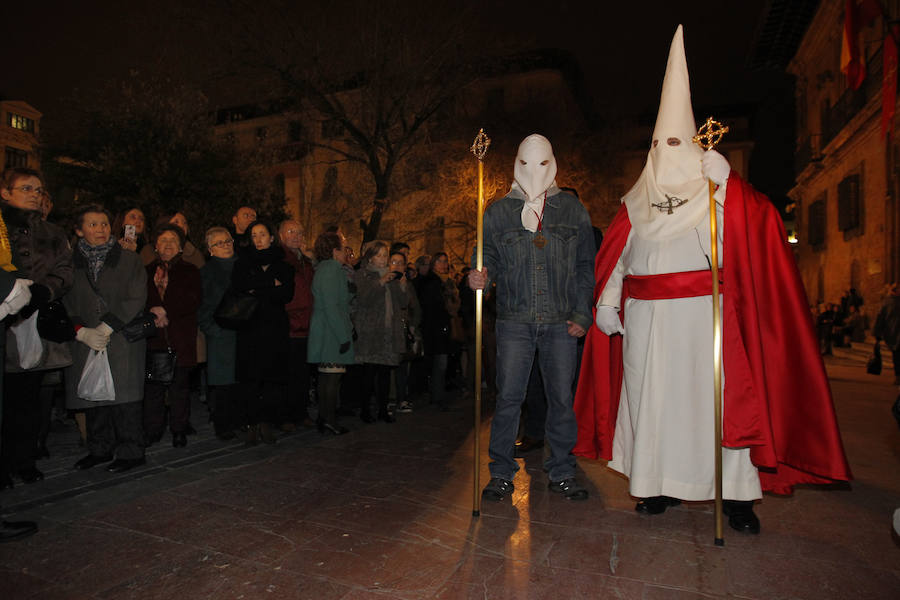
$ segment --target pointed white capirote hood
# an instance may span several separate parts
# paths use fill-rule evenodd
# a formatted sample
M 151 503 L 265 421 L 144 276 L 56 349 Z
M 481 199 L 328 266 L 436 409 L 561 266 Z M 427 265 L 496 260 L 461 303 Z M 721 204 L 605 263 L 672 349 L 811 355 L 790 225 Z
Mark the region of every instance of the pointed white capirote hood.
M 682 25 L 679 25 L 672 40 L 660 100 L 660 104 L 646 164 L 635 185 L 622 200 L 626 205 L 631 223 L 637 234 L 650 239 L 664 239 L 677 236 L 696 226 L 706 214 L 708 199 L 705 195 L 708 188 L 701 171 L 702 149 L 691 141 L 696 132 L 691 100 L 690 85 L 684 46 Z M 680 204 L 670 214 L 658 205 Z

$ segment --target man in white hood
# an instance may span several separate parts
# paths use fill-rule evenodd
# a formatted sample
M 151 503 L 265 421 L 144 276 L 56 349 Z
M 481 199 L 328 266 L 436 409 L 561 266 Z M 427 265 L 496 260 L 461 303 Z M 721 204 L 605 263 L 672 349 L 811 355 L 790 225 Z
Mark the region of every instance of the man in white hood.
M 576 455 L 607 459 L 609 467 L 627 476 L 639 513 L 658 514 L 683 500 L 700 501 L 714 498 L 714 399 L 709 180 L 716 184 L 717 240 L 723 310 L 724 370 L 723 497 L 731 528 L 757 534 L 761 527 L 752 507 L 764 490 L 788 494 L 795 483 L 818 483 L 849 479 L 828 386 L 811 327 L 807 301 L 778 213 L 768 200 L 732 172 L 725 157 L 713 150 L 704 152 L 691 140 L 696 133 L 681 26 L 673 39 L 647 163 L 636 184 L 623 198 L 621 210 L 607 231 L 596 265 L 595 323 L 587 338 L 576 402 L 579 430 Z
M 572 405 L 572 388 L 577 358 L 577 338 L 584 336 L 591 323 L 590 301 L 594 283 L 592 272 L 596 249 L 589 214 L 576 197 L 559 189 L 555 180 L 557 168 L 551 144 L 544 136 L 532 134 L 520 144 L 514 167 L 515 180 L 508 195 L 487 207 L 484 217 L 484 269 L 468 274 L 471 289 L 484 289 L 490 281 L 496 282 L 497 398 L 489 447 L 491 480 L 484 489 L 482 498 L 499 502 L 514 491 L 513 479 L 519 467 L 513 456 L 520 414 L 536 351 L 547 403 L 545 438 L 551 452 L 544 465 L 550 479 L 549 488 L 571 500 L 585 500 L 589 494 L 575 479 L 575 458 L 571 453 L 576 440 L 577 428 Z

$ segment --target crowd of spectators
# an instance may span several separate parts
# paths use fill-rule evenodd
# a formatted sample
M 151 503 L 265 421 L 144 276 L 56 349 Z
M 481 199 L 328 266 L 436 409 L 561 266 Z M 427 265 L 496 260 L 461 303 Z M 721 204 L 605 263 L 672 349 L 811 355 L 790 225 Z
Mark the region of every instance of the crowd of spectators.
M 18 167 L 3 172 L 2 211 L 17 277 L 31 279 L 31 302 L 17 315 L 7 317 L 0 488 L 44 479 L 35 461 L 47 455 L 46 436 L 50 412 L 38 398 L 42 388 L 56 383 L 65 395 L 64 410 L 77 420 L 87 454 L 75 463 L 76 470 L 104 465 L 109 472 L 123 472 L 145 463 L 145 449 L 169 435 L 174 448 L 186 446 L 197 419 L 209 418 L 218 439 L 274 444 L 281 433 L 314 426 L 325 436 L 347 433 L 339 418 L 355 416 L 368 424 L 377 420 L 389 423 L 426 400 L 445 410 L 451 408 L 447 388 L 466 387 L 465 377 L 472 377 L 473 303 L 464 272 L 454 274 L 446 252 L 410 259 L 407 243 L 376 241 L 366 244 L 358 261 L 338 227 L 330 227 L 308 244 L 302 225 L 291 218 L 276 225 L 260 218 L 252 206 L 238 207 L 229 226 L 213 226 L 197 241 L 183 212 L 163 215 L 150 226 L 141 207 L 133 207 L 114 217 L 99 203 L 78 209 L 71 233 L 47 220 L 52 206 L 39 172 Z M 248 312 L 238 321 L 221 318 L 222 306 L 236 298 L 250 299 Z M 98 390 L 93 373 L 105 357 L 109 376 L 108 397 Z M 25 341 L 34 321 L 41 348 L 34 358 Z M 171 376 L 161 379 L 155 374 L 160 356 L 170 358 Z M 191 415 L 192 400 L 198 397 L 208 406 L 208 415 Z

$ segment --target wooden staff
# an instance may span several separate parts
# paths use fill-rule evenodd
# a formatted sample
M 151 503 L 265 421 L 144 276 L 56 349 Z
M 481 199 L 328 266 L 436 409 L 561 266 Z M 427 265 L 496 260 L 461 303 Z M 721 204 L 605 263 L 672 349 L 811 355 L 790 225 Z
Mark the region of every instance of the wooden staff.
M 474 418 L 474 449 L 473 506 L 472 515 L 476 517 L 480 516 L 480 506 L 481 500 L 479 476 L 480 472 L 480 436 L 482 388 L 482 337 L 483 323 L 482 319 L 483 289 L 475 290 L 475 371 L 474 375 L 475 395 Z M 491 141 L 481 128 L 470 149 L 478 161 L 478 188 L 476 234 L 476 269 L 480 271 L 483 267 L 483 230 L 484 196 L 483 161 Z
M 713 345 L 715 436 L 715 545 L 724 546 L 723 529 L 723 509 L 722 432 L 722 328 L 719 288 L 719 281 L 716 202 L 714 196 L 716 185 L 710 179 L 709 184 L 710 235 L 711 245 L 712 299 L 713 315 Z M 729 128 L 709 117 L 692 140 L 708 151 L 715 147 Z

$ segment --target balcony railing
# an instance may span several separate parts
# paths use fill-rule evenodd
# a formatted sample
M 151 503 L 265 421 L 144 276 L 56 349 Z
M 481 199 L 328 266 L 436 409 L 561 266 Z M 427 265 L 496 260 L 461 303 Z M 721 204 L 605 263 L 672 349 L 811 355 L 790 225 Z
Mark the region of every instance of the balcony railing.
M 867 60 L 865 78 L 859 89 L 855 90 L 848 88 L 833 106 L 829 108 L 822 118 L 822 146 L 825 146 L 838 135 L 843 128 L 853 119 L 872 98 L 877 96 L 881 93 L 883 60 L 881 48 Z

